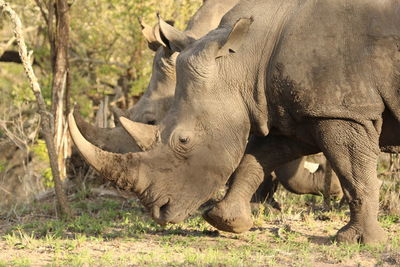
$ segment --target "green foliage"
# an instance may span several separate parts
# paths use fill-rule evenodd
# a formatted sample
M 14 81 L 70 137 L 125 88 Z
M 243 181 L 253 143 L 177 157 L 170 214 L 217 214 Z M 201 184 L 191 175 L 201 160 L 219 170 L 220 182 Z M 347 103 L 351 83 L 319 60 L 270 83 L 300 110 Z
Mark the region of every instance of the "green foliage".
M 24 71 L 21 65 L 0 63 L 0 92 L 2 96 L 0 100 L 0 111 L 4 111 L 4 108 L 10 107 L 10 105 L 15 106 L 20 106 L 22 102 L 33 101 L 34 97 L 31 91 L 28 83 L 24 76 Z
M 386 214 L 388 215 L 383 215 L 379 217 L 379 220 L 383 227 L 386 228 L 390 228 L 391 225 L 398 223 L 400 223 L 400 215 L 396 215 Z
M 36 157 L 40 160 L 49 164 L 49 160 L 47 148 L 44 140 L 39 139 L 31 148 Z M 43 184 L 48 188 L 53 188 L 54 186 L 54 182 L 51 169 L 52 168 L 48 167 L 42 170 L 41 175 L 43 179 Z
M 7 166 L 7 162 L 4 161 L 0 161 L 0 172 L 2 172 L 6 170 Z
M 44 140 L 38 140 L 31 148 L 31 149 L 34 153 L 40 160 L 45 162 L 49 162 L 48 153 L 46 145 Z
M 54 186 L 54 182 L 52 174 L 52 171 L 50 167 L 43 169 L 42 173 L 41 174 L 43 178 L 43 184 L 48 188 L 53 188 Z

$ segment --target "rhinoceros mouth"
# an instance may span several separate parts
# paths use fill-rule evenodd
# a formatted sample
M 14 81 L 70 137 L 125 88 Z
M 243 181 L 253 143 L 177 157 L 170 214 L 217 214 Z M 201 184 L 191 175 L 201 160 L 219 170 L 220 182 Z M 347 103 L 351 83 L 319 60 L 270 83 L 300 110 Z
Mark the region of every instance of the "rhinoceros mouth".
M 168 223 L 174 224 L 179 223 L 183 221 L 188 217 L 190 216 L 190 213 L 173 211 L 173 206 L 172 208 L 169 202 L 161 206 L 154 206 L 152 209 L 151 213 L 152 217 L 158 224 L 163 225 L 170 224 Z
M 170 222 L 169 221 L 168 216 L 167 217 L 169 207 L 170 199 L 165 199 L 165 200 L 156 204 L 152 205 L 150 212 L 152 217 L 158 224 L 163 225 L 164 225 Z
M 202 205 L 189 205 L 185 208 L 180 205 L 176 206 L 175 207 L 169 198 L 163 205 L 154 205 L 150 210 L 151 215 L 155 222 L 161 225 L 172 224 L 176 224 L 182 222 L 196 212 Z

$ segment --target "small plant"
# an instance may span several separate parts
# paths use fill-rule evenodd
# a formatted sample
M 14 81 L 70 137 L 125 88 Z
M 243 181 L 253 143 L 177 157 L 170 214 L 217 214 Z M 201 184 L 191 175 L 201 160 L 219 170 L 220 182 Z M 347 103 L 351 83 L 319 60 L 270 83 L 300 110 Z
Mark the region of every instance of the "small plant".
M 3 161 L 0 161 L 0 172 L 4 172 L 6 170 L 7 166 L 7 162 Z
M 34 145 L 32 145 L 31 149 L 33 152 L 38 158 L 40 160 L 48 164 L 49 164 L 49 159 L 46 145 L 44 141 L 39 139 Z M 54 186 L 54 182 L 51 169 L 52 168 L 48 167 L 46 169 L 45 167 L 41 173 L 43 180 L 43 184 L 48 188 L 53 188 Z

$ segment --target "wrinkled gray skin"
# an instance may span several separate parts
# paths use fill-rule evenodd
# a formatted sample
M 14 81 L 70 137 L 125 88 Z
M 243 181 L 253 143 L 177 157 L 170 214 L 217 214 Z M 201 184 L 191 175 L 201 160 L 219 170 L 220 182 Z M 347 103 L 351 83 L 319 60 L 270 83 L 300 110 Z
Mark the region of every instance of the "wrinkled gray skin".
M 152 210 L 153 217 L 158 223 L 180 222 L 207 200 L 223 185 L 236 169 L 236 179 L 226 197 L 228 209 L 235 202 L 240 208 L 243 201 L 250 198 L 262 180 L 263 173 L 273 171 L 277 166 L 305 155 L 323 152 L 339 177 L 351 210 L 350 222 L 338 232 L 337 241 L 373 243 L 385 239 L 385 234 L 377 220 L 380 184 L 376 175 L 376 166 L 379 149 L 397 150 L 400 143 L 400 100 L 399 89 L 400 56 L 398 45 L 400 38 L 400 9 L 397 1 L 347 0 L 318 1 L 312 0 L 296 1 L 255 0 L 241 2 L 225 16 L 218 28 L 187 47 L 178 55 L 176 67 L 177 81 L 173 105 L 159 125 L 151 127 L 121 119 L 126 128 L 146 133 L 143 137 L 135 136 L 137 142 L 145 144 L 148 150 L 140 153 L 114 154 L 98 149 L 84 139 L 76 126 L 73 116 L 69 116 L 71 135 L 82 154 L 93 167 L 125 189 L 135 190 L 143 204 Z M 241 217 L 222 217 L 227 213 L 223 210 L 209 215 L 219 229 L 243 221 Z M 166 27 L 161 20 L 160 25 L 163 34 Z
M 319 165 L 316 170 L 310 171 L 308 168 L 304 167 L 306 163 L 306 157 L 302 157 L 296 160 L 291 161 L 275 169 L 274 175 L 265 176 L 263 181 L 258 188 L 256 192 L 252 197 L 251 202 L 254 203 L 253 207 L 257 208 L 257 203 L 269 203 L 275 208 L 280 210 L 280 204 L 274 200 L 273 196 L 279 183 L 283 185 L 285 189 L 296 194 L 304 194 L 323 195 L 326 209 L 331 209 L 331 197 L 341 198 L 343 195 L 339 180 L 337 176 L 333 171 L 323 155 L 318 155 L 313 161 Z
M 169 48 L 160 38 L 157 32 L 160 28 L 156 27 L 152 28 L 142 23 L 143 33 L 151 49 L 156 53 L 153 61 L 152 76 L 147 89 L 136 105 L 125 112 L 124 116 L 134 121 L 149 124 L 158 124 L 167 112 L 171 105 L 176 83 L 175 65 L 176 58 L 179 52 Z M 332 186 L 325 188 L 324 169 L 320 168 L 316 173 L 312 173 L 303 168 L 305 159 L 300 159 L 289 163 L 275 170 L 278 179 L 286 189 L 294 193 L 301 194 L 323 194 L 327 198 L 332 195 L 336 196 L 341 194 L 341 190 L 338 178 L 334 174 L 332 181 Z M 85 122 L 76 109 L 75 116 L 79 129 L 90 142 L 103 149 L 112 152 L 118 153 L 139 152 L 140 150 L 136 143 L 121 126 L 113 128 L 103 128 L 95 127 Z M 189 22 L 186 30 L 182 33 L 178 33 L 188 40 L 197 39 L 217 27 L 223 15 L 236 4 L 239 0 L 207 0 Z M 273 194 L 276 188 L 276 183 L 271 176 L 266 176 L 265 180 L 253 200 L 259 202 L 265 202 L 276 203 L 273 199 Z

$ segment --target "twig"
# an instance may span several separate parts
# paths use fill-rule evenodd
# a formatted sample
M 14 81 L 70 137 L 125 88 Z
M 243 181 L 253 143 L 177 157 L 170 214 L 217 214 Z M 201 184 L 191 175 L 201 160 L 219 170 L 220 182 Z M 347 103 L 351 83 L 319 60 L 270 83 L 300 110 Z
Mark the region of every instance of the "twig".
M 0 0 L 0 9 L 4 12 L 8 14 L 14 26 L 13 29 L 15 37 L 17 41 L 19 52 L 23 66 L 27 75 L 33 92 L 37 101 L 41 118 L 41 125 L 47 148 L 50 161 L 50 164 L 54 181 L 58 204 L 63 214 L 67 216 L 71 216 L 72 212 L 67 202 L 65 194 L 63 190 L 60 178 L 59 170 L 53 136 L 53 130 L 51 127 L 51 120 L 52 116 L 48 113 L 47 108 L 42 95 L 40 86 L 32 68 L 28 54 L 27 49 L 22 32 L 22 24 L 18 16 L 12 8 L 4 0 Z
M 46 12 L 43 7 L 39 0 L 35 0 L 36 5 L 39 7 L 41 13 L 43 18 L 48 26 L 49 23 L 48 20 L 48 14 L 46 14 Z

